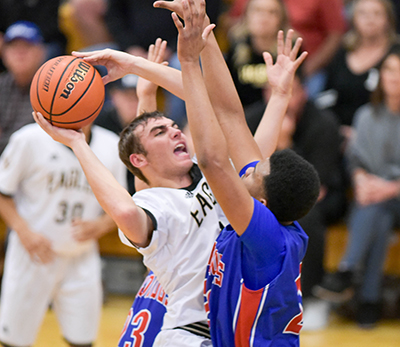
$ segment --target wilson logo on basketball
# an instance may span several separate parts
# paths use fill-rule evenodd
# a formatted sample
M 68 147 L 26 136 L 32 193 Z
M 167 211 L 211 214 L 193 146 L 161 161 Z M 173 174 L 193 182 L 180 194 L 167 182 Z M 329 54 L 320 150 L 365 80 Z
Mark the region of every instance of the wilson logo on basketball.
M 69 82 L 66 84 L 60 96 L 61 97 L 67 99 L 68 99 L 72 91 L 75 87 L 75 84 L 81 82 L 79 81 L 84 81 L 85 77 L 91 66 L 88 64 L 84 62 L 79 62 L 78 66 L 75 70 L 70 78 Z

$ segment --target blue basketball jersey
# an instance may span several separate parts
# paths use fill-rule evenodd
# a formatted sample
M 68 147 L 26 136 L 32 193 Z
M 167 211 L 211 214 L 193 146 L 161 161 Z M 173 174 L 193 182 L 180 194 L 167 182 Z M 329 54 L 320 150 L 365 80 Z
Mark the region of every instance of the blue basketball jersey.
M 157 280 L 156 276 L 151 271 L 145 279 L 136 296 L 127 318 L 119 340 L 118 347 L 152 347 L 156 336 L 160 331 L 162 326 L 168 298 L 166 294 Z
M 229 224 L 223 231 L 217 239 L 208 264 L 204 287 L 205 305 L 214 347 L 275 346 L 299 346 L 299 335 L 302 324 L 302 306 L 300 280 L 301 262 L 305 254 L 308 238 L 297 222 L 287 226 L 280 224 L 270 210 L 258 201 L 254 199 L 254 210 L 251 222 L 243 235 L 239 237 Z M 279 267 L 270 267 L 276 265 L 268 256 L 263 249 L 268 249 L 270 241 L 274 238 L 281 242 L 282 247 L 279 256 L 274 256 L 275 262 L 280 262 Z M 269 279 L 268 272 L 273 269 L 273 276 Z

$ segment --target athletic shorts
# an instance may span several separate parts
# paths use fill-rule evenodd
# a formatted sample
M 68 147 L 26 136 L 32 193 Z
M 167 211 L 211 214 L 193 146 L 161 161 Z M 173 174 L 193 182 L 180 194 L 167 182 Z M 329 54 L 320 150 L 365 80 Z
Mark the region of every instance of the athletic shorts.
M 88 344 L 93 342 L 96 338 L 101 314 L 102 302 L 101 261 L 96 247 L 80 256 L 72 257 L 57 257 L 49 264 L 38 264 L 32 261 L 28 253 L 24 248 L 15 232 L 11 232 L 7 248 L 1 294 L 0 311 L 0 341 L 10 345 L 23 346 L 33 345 L 45 315 L 50 306 L 54 311 L 59 321 L 63 337 L 69 342 L 75 344 Z

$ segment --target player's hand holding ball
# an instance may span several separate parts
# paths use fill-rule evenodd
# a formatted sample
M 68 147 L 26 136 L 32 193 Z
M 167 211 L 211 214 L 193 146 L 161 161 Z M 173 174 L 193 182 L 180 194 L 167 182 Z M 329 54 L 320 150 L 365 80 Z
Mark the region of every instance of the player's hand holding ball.
M 107 75 L 103 76 L 103 80 L 104 84 L 114 81 L 123 77 L 128 74 L 132 73 L 132 65 L 136 64 L 141 60 L 145 60 L 145 58 L 132 55 L 128 53 L 107 48 L 102 50 L 87 52 L 72 52 L 72 55 L 79 58 L 83 58 L 85 62 L 95 65 L 102 65 L 106 67 L 107 71 Z
M 73 129 L 70 129 L 53 126 L 40 112 L 35 112 L 35 110 L 32 114 L 35 121 L 40 127 L 56 141 L 61 143 L 68 147 L 73 148 L 73 143 L 77 141 L 82 140 L 86 142 L 85 134 L 81 131 L 77 131 Z

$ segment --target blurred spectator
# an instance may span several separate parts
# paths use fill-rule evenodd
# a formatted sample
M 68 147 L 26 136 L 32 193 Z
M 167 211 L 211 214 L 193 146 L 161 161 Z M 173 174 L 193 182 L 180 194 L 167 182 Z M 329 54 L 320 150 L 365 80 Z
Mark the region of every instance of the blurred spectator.
M 230 71 L 243 106 L 247 106 L 255 102 L 262 100 L 262 90 L 267 80 L 265 64 L 262 54 L 265 50 L 276 56 L 276 39 L 278 31 L 287 29 L 287 17 L 285 7 L 282 0 L 250 0 L 247 4 L 246 9 L 241 21 L 236 24 L 229 32 L 230 46 L 226 56 L 226 61 Z
M 107 8 L 107 0 L 64 0 L 59 9 L 59 16 L 60 28 L 67 39 L 67 44 L 66 51 L 69 55 L 72 51 L 87 50 L 91 50 L 107 48 L 117 48 L 109 32 L 105 22 L 105 15 Z
M 66 39 L 59 29 L 58 12 L 60 4 L 62 0 L 34 0 L 26 1 L 0 0 L 0 32 L 4 33 L 7 28 L 14 23 L 21 20 L 29 21 L 35 23 L 41 30 L 47 50 L 47 59 L 60 55 L 65 54 L 65 49 Z
M 44 63 L 45 59 L 46 51 L 42 36 L 39 29 L 35 24 L 25 21 L 19 21 L 8 28 L 5 33 L 4 37 L 3 52 L 3 61 L 8 70 L 0 74 L 0 154 L 2 153 L 12 133 L 20 128 L 24 125 L 33 122 L 32 111 L 29 92 L 32 79 L 38 68 Z
M 138 76 L 132 74 L 128 74 L 122 78 L 108 84 L 110 96 L 110 103 L 105 106 L 95 121 L 95 124 L 99 125 L 108 129 L 119 135 L 123 128 L 131 122 L 137 116 L 138 100 L 136 92 L 136 88 L 138 80 Z
M 245 11 L 248 1 L 249 0 L 233 0 L 229 10 L 229 16 L 231 19 L 231 23 L 234 24 L 238 21 L 239 21 Z
M 308 90 L 309 98 L 314 99 L 317 93 L 324 88 L 326 77 L 325 69 L 336 53 L 340 45 L 342 37 L 345 32 L 347 27 L 343 2 L 342 0 L 311 0 L 283 0 L 287 9 L 289 18 L 290 26 L 296 30 L 300 36 L 304 39 L 302 49 L 308 51 L 309 55 L 304 63 L 304 74 L 306 78 L 305 82 Z
M 400 0 L 390 0 L 394 8 L 394 11 L 396 19 L 396 32 L 400 34 Z M 346 12 L 346 16 L 349 22 L 350 22 L 353 15 L 353 11 L 355 1 L 357 0 L 344 0 Z
M 397 40 L 395 28 L 396 22 L 392 4 L 390 0 L 355 0 L 354 5 L 353 16 L 351 20 L 351 29 L 346 33 L 342 46 L 328 67 L 326 90 L 320 93 L 316 101 L 319 107 L 332 109 L 341 124 L 341 132 L 347 142 L 351 135 L 351 126 L 355 111 L 362 105 L 368 102 L 372 91 L 376 88 L 379 77 L 378 70 L 389 49 Z
M 346 152 L 354 188 L 354 205 L 351 211 L 348 225 L 349 235 L 345 254 L 339 265 L 338 272 L 326 275 L 321 284 L 315 288 L 315 294 L 330 301 L 341 302 L 351 298 L 356 287 L 356 298 L 357 306 L 356 319 L 360 326 L 367 328 L 373 327 L 380 318 L 381 310 L 383 270 L 390 238 L 394 227 L 399 225 L 400 219 L 400 136 L 400 46 L 395 46 L 382 64 L 380 71 L 380 80 L 377 88 L 372 95 L 371 102 L 359 108 L 355 114 L 354 123 L 355 136 L 351 140 Z M 356 282 L 359 278 L 359 286 L 355 286 Z
M 309 98 L 302 82 L 301 70 L 298 70 L 294 81 L 292 95 L 282 126 L 277 149 L 291 148 L 314 166 L 319 174 L 321 185 L 320 197 L 313 209 L 304 217 L 298 221 L 309 237 L 309 243 L 302 267 L 301 283 L 302 287 L 304 310 L 304 329 L 310 330 L 322 328 L 328 323 L 329 311 L 329 306 L 326 302 L 319 300 L 312 295 L 312 288 L 322 280 L 324 273 L 324 260 L 325 238 L 327 226 L 338 221 L 343 217 L 346 206 L 346 199 L 343 181 L 343 171 L 340 147 L 339 125 L 333 114 L 328 111 L 319 110 Z M 265 102 L 261 102 L 246 109 L 246 116 L 250 129 L 254 132 L 262 116 L 265 106 Z M 266 89 L 266 100 L 268 97 L 268 89 Z
M 164 9 L 159 9 L 153 8 L 153 0 L 132 1 L 130 0 L 109 0 L 105 16 L 106 25 L 114 40 L 120 49 L 135 55 L 146 57 L 148 47 L 159 37 L 167 41 L 170 55 L 176 50 L 176 46 L 177 32 L 170 15 L 170 12 Z
M 169 10 L 153 7 L 154 0 L 143 0 L 139 1 L 123 0 L 108 0 L 108 6 L 105 17 L 106 24 L 110 33 L 120 49 L 135 55 L 146 57 L 148 47 L 159 38 L 167 41 L 170 55 L 176 51 L 177 37 L 177 31 L 171 18 L 171 14 Z M 212 0 L 207 2 L 207 11 L 212 23 L 216 23 L 219 15 L 221 0 Z
M 397 22 L 396 29 L 397 34 L 398 33 L 400 33 L 400 0 L 392 0 L 393 5 L 394 5 Z

